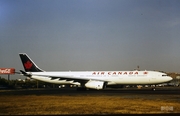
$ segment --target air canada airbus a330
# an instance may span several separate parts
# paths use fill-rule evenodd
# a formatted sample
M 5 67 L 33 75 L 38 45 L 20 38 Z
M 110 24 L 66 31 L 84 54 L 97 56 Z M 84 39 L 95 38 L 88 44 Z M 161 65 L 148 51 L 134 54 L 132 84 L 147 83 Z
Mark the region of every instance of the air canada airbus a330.
M 71 84 L 80 86 L 81 88 L 98 89 L 96 90 L 104 89 L 108 86 L 119 85 L 142 85 L 147 84 L 145 85 L 152 84 L 156 84 L 168 82 L 172 80 L 172 78 L 166 74 L 161 72 L 155 71 L 136 71 L 138 70 L 130 71 L 65 71 L 61 71 L 55 72 L 45 71 L 38 67 L 31 59 L 26 53 L 20 53 L 19 55 L 21 59 L 25 71 L 20 70 L 22 75 L 38 80 L 50 83 L 59 84 Z

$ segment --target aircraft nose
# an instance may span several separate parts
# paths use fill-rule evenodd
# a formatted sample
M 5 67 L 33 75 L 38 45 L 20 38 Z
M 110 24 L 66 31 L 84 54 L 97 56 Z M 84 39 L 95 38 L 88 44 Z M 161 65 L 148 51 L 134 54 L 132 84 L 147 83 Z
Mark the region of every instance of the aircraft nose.
M 167 76 L 167 81 L 169 81 L 173 80 L 173 78 L 169 76 Z

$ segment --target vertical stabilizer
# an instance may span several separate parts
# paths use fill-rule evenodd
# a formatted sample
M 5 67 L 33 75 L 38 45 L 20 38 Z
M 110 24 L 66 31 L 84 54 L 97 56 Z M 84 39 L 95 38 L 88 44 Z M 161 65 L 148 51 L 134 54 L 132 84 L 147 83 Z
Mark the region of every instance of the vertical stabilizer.
M 19 53 L 19 55 L 21 59 L 24 69 L 26 72 L 45 72 L 37 66 L 30 58 L 26 53 Z

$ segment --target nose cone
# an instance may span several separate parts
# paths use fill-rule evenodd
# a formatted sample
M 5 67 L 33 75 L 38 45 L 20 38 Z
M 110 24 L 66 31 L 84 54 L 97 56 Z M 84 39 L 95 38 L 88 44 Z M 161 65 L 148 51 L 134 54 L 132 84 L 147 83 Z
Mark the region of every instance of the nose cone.
M 169 76 L 168 77 L 167 75 L 166 80 L 169 81 L 173 80 L 173 78 Z

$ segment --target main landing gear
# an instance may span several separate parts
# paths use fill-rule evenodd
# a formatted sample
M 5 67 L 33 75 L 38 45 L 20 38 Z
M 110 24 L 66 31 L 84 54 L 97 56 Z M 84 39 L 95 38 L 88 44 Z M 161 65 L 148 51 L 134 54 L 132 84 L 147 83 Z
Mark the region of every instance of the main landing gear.
M 155 91 L 157 89 L 154 87 L 153 86 L 152 91 Z

